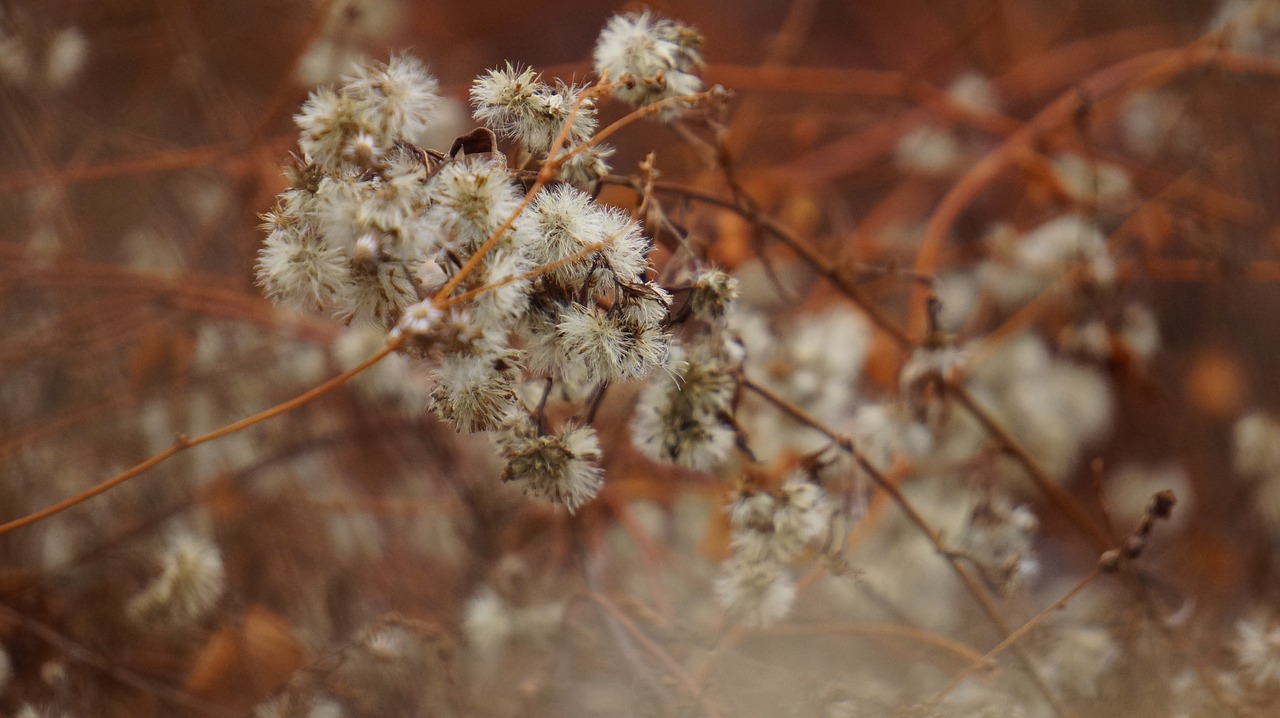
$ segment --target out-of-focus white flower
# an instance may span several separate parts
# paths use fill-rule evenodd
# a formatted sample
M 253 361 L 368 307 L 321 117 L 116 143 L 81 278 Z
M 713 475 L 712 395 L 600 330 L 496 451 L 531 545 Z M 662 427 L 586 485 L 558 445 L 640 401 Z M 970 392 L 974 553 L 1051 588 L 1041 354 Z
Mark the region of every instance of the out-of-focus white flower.
M 1132 195 L 1132 187 L 1127 171 L 1118 165 L 1102 162 L 1073 153 L 1054 156 L 1051 165 L 1052 172 L 1060 187 L 1072 200 L 1090 205 L 1119 205 Z
M 993 232 L 988 239 L 994 258 L 985 263 L 982 270 L 983 284 L 1003 306 L 1015 306 L 1032 299 L 1077 265 L 1084 265 L 1086 279 L 1099 285 L 1108 286 L 1114 283 L 1116 274 L 1115 263 L 1108 251 L 1106 238 L 1095 224 L 1080 215 L 1065 215 L 1046 222 L 1020 238 L 1007 229 Z
M 1274 619 L 1267 619 L 1260 615 L 1238 621 L 1236 628 L 1235 650 L 1238 664 L 1246 679 L 1255 687 L 1262 688 L 1280 686 L 1280 626 Z
M 715 583 L 715 594 L 720 603 L 731 617 L 745 624 L 753 626 L 766 626 L 784 617 L 789 611 L 795 599 L 796 591 L 794 583 L 783 567 L 774 561 L 756 561 L 739 557 L 726 563 Z
M 923 125 L 911 129 L 898 140 L 895 150 L 894 158 L 898 167 L 904 170 L 929 175 L 943 175 L 954 169 L 962 157 L 962 150 L 959 143 L 951 132 L 946 129 Z
M 161 574 L 128 603 L 128 614 L 139 622 L 184 626 L 192 624 L 202 619 L 215 604 L 224 590 L 225 572 L 220 552 L 214 544 L 206 539 L 188 534 L 183 534 L 174 537 L 160 554 Z
M 1233 430 L 1234 448 L 1233 465 L 1238 474 L 1252 478 L 1280 474 L 1280 421 L 1268 413 L 1261 411 L 1254 411 L 1240 418 L 1235 424 Z

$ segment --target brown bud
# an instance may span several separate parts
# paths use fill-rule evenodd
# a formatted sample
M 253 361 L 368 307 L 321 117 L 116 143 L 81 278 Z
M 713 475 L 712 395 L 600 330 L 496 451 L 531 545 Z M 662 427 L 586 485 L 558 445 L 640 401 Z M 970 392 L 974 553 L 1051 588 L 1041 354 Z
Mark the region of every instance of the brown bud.
M 1099 570 L 1105 573 L 1113 573 L 1119 570 L 1122 561 L 1122 557 L 1120 551 L 1116 549 L 1111 549 L 1104 552 L 1100 557 L 1098 563 Z
M 1166 489 L 1156 493 L 1152 498 L 1148 512 L 1154 517 L 1167 520 L 1171 515 L 1173 507 L 1177 504 L 1177 499 L 1175 494 L 1172 490 Z

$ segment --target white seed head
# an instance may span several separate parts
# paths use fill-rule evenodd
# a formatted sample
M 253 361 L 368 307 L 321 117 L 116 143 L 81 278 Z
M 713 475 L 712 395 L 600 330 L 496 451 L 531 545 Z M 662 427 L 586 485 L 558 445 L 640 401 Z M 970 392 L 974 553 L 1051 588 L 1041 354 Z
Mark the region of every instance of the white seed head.
M 493 356 L 474 356 L 462 354 L 451 354 L 441 358 L 432 371 L 436 384 L 432 394 L 433 410 L 460 431 L 475 432 L 497 428 L 515 407 L 517 401 L 514 388 L 518 375 L 518 366 L 510 352 Z
M 721 575 L 716 579 L 714 588 L 717 599 L 731 617 L 745 624 L 759 627 L 769 625 L 784 617 L 789 611 L 795 599 L 796 591 L 794 583 L 783 567 L 774 561 L 753 561 L 735 557 L 727 562 L 722 569 Z
M 528 293 L 531 281 L 526 275 L 532 267 L 526 256 L 513 247 L 501 246 L 487 252 L 463 284 L 464 289 L 485 289 L 470 302 L 472 315 L 477 327 L 483 330 L 508 331 L 526 311 L 529 301 Z
M 507 463 L 502 480 L 517 482 L 529 496 L 563 505 L 571 512 L 596 495 L 603 484 L 603 470 L 598 464 L 602 454 L 597 434 L 593 428 L 569 426 L 557 435 L 537 436 L 523 428 L 509 430 L 500 438 Z
M 436 174 L 429 186 L 431 205 L 425 220 L 443 236 L 442 245 L 467 256 L 489 238 L 515 211 L 520 204 L 520 197 L 505 167 L 481 155 L 448 163 Z M 509 229 L 498 244 L 509 244 L 519 237 L 518 233 Z
M 221 554 L 213 543 L 204 538 L 184 534 L 173 538 L 160 555 L 161 574 L 129 602 L 128 613 L 135 621 L 183 626 L 190 625 L 202 619 L 216 603 L 224 590 L 225 574 Z
M 586 369 L 588 382 L 621 381 L 643 378 L 667 356 L 669 337 L 657 322 L 651 321 L 655 314 L 650 303 L 623 296 L 611 310 L 575 302 L 561 310 L 555 330 L 560 352 L 565 360 L 571 363 L 580 362 Z
M 390 62 L 359 66 L 338 90 L 320 88 L 312 92 L 294 119 L 300 130 L 299 145 L 307 158 L 329 172 L 348 168 L 367 168 L 365 161 L 387 152 L 400 140 L 415 142 L 426 133 L 431 114 L 438 102 L 438 83 L 418 60 L 406 55 L 391 57 Z
M 474 81 L 470 92 L 475 118 L 500 135 L 521 142 L 529 151 L 537 153 L 547 152 L 565 124 L 573 117 L 567 137 L 568 145 L 589 139 L 596 125 L 594 105 L 588 100 L 579 102 L 581 88 L 558 82 L 554 88 L 542 82 L 538 73 L 531 68 L 522 68 L 507 64 L 503 69 L 490 69 Z
M 598 39 L 594 54 L 594 63 L 597 74 L 607 74 L 610 80 L 624 82 L 615 92 L 618 97 L 637 106 L 645 106 L 664 99 L 694 93 L 701 89 L 701 79 L 693 74 L 702 64 L 700 52 L 701 36 L 690 27 L 668 19 L 656 17 L 648 11 L 615 16 L 610 19 Z M 678 117 L 687 108 L 676 105 L 668 108 L 660 115 L 668 119 Z
M 312 225 L 306 222 L 279 214 L 278 211 L 267 216 L 267 226 L 272 227 L 259 254 L 256 269 L 257 280 L 271 300 L 300 311 L 320 309 L 331 306 L 345 290 L 349 273 L 347 260 L 342 251 L 329 246 Z
M 416 58 L 403 54 L 391 57 L 387 63 L 360 66 L 352 76 L 348 78 L 341 92 L 350 98 L 352 114 L 361 130 L 368 133 L 384 148 L 388 148 L 399 138 L 415 143 L 425 133 L 432 113 L 439 101 L 437 81 Z
M 722 270 L 716 269 L 705 269 L 696 276 L 692 284 L 689 300 L 690 309 L 696 315 L 705 319 L 723 316 L 739 295 L 737 280 Z
M 387 325 L 406 308 L 419 300 L 407 266 L 402 263 L 378 263 L 366 268 L 353 262 L 349 282 L 344 285 L 338 301 L 338 316 L 344 320 L 369 321 Z
M 821 486 L 807 479 L 803 474 L 794 473 L 780 486 L 778 506 L 773 517 L 774 530 L 780 544 L 790 553 L 797 553 L 807 547 L 816 545 L 826 537 L 833 509 L 830 501 Z
M 640 452 L 657 461 L 673 462 L 699 470 L 713 470 L 726 459 L 733 445 L 735 435 L 729 420 L 734 389 L 734 381 L 727 365 L 715 349 L 699 344 L 686 350 L 678 346 L 671 347 L 665 371 L 656 373 L 639 397 L 631 425 L 633 443 Z
M 573 257 L 602 239 L 601 212 L 588 194 L 566 185 L 560 185 L 541 192 L 534 203 L 533 217 L 538 238 L 530 246 L 530 258 L 536 265 L 544 266 Z M 583 286 L 591 269 L 591 254 L 566 262 L 548 270 L 546 276 L 564 288 L 575 289 Z
M 580 189 L 590 189 L 596 187 L 599 182 L 608 175 L 611 169 L 608 159 L 615 154 L 615 148 L 605 143 L 594 143 L 586 149 L 577 152 L 561 165 L 558 171 L 558 178 Z

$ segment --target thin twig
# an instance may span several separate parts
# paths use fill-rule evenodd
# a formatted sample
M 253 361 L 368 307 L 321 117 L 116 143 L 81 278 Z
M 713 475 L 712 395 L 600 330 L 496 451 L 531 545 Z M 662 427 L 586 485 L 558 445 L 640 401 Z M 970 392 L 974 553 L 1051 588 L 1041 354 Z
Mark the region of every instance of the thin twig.
M 974 577 L 969 574 L 942 542 L 939 536 L 893 483 L 886 480 L 882 473 L 857 449 L 850 437 L 840 434 L 806 411 L 765 386 L 743 377 L 743 385 L 794 419 L 822 433 L 852 457 L 855 461 L 880 489 L 886 492 L 907 518 L 926 538 L 933 546 L 936 552 L 950 567 L 1002 638 L 1007 638 L 1012 632 L 991 597 Z M 1015 645 L 1012 650 L 1034 684 L 1057 715 L 1063 716 L 1070 715 L 1040 675 L 1029 657 Z
M 0 603 L 0 615 L 74 660 L 94 668 L 121 684 L 145 693 L 152 694 L 178 707 L 204 715 L 219 718 L 237 718 L 238 713 L 182 691 L 174 687 L 146 677 L 124 667 L 117 661 L 109 659 L 74 641 L 48 626 Z
M 351 369 L 293 398 L 246 418 L 195 437 L 178 434 L 170 447 L 92 487 L 82 492 L 48 507 L 0 525 L 1 534 L 30 525 L 61 512 L 120 485 L 188 449 L 232 434 L 293 410 L 314 400 L 352 379 L 397 349 L 399 344 L 394 342 Z
M 661 662 L 676 680 L 678 684 L 688 692 L 691 697 L 699 701 L 707 715 L 713 718 L 719 718 L 721 713 L 711 700 L 707 698 L 685 669 L 671 657 L 669 653 L 651 639 L 619 608 L 608 597 L 596 592 L 589 592 L 588 597 L 602 608 L 611 619 L 615 620 L 635 639 L 637 643 Z
M 966 678 L 974 672 L 989 664 L 1001 653 L 1010 647 L 1051 615 L 1059 610 L 1089 585 L 1101 574 L 1096 568 L 1059 599 L 1011 633 L 1002 641 L 959 673 L 937 694 L 925 704 L 923 710 L 927 713 L 932 711 Z
M 879 328 L 903 348 L 912 348 L 914 344 L 906 332 L 865 296 L 857 285 L 847 277 L 842 268 L 832 262 L 780 222 L 766 215 L 757 213 L 733 200 L 690 187 L 658 181 L 652 184 L 654 191 L 676 195 L 700 202 L 728 209 L 749 220 L 754 217 L 761 227 L 798 255 L 829 281 L 870 319 Z M 608 176 L 603 181 L 611 184 L 634 187 L 631 178 Z
M 955 397 L 983 427 L 1024 470 L 1037 488 L 1057 511 L 1065 517 L 1100 550 L 1111 547 L 1115 541 L 1058 483 L 1014 436 L 980 404 L 963 384 L 943 377 L 942 381 L 946 391 Z

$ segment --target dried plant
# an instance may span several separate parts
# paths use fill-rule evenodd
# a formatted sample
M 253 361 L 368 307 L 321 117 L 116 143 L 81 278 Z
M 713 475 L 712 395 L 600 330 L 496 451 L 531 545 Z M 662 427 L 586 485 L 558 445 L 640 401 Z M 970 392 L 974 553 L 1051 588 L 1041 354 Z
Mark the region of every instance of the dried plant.
M 281 5 L 24 7 L 0 10 L 0 200 L 10 220 L 0 247 L 5 334 L 0 421 L 0 715 L 211 715 L 267 718 L 562 715 L 851 716 L 1264 716 L 1280 698 L 1280 634 L 1274 550 L 1280 531 L 1280 403 L 1268 387 L 1277 221 L 1270 96 L 1280 78 L 1280 5 L 1265 0 L 1063 8 L 990 2 L 694 6 L 686 18 L 635 7 L 597 15 L 562 3 L 564 29 L 592 27 L 597 41 L 572 48 L 581 63 L 558 65 L 527 9 L 421 8 L 392 0 L 322 0 Z

